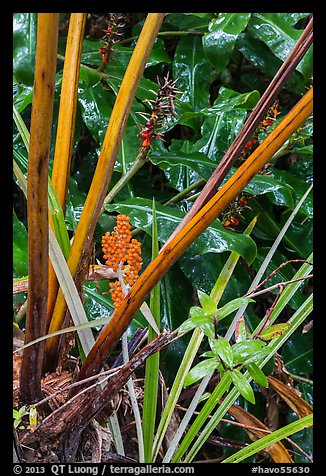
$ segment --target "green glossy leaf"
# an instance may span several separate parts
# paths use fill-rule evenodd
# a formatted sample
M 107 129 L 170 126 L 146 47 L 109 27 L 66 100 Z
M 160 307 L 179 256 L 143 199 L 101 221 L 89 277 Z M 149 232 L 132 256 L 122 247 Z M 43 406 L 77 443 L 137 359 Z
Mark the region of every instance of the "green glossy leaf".
M 214 75 L 213 69 L 205 57 L 201 38 L 197 36 L 187 36 L 180 39 L 174 55 L 173 68 L 173 77 L 178 79 L 178 87 L 183 93 L 179 99 L 190 105 L 192 111 L 197 111 L 209 105 L 209 87 L 213 79 Z
M 256 251 L 256 246 L 253 240 L 247 235 L 240 235 L 225 229 L 217 219 L 209 228 L 199 236 L 187 251 L 192 254 L 203 254 L 211 252 L 220 253 L 227 250 L 231 251 L 235 251 L 242 256 L 249 262 L 254 258 Z M 151 234 L 152 215 L 151 210 L 151 201 L 146 199 L 138 198 L 127 200 L 121 203 L 110 204 L 105 207 L 107 211 L 113 211 L 117 210 L 121 213 L 124 213 L 131 217 L 131 221 L 133 225 L 142 229 L 147 233 Z M 157 210 L 158 230 L 159 240 L 163 243 L 166 241 L 183 217 L 183 213 L 176 209 L 157 204 Z
M 270 175 L 280 183 L 282 183 L 288 187 L 290 187 L 294 190 L 295 200 L 293 206 L 290 208 L 294 208 L 295 204 L 298 203 L 311 184 L 306 181 L 301 179 L 293 174 L 289 172 L 282 170 L 273 169 Z M 309 217 L 313 217 L 313 191 L 311 191 L 300 208 L 300 212 L 303 213 Z
M 264 329 L 259 333 L 258 337 L 264 341 L 268 341 L 277 338 L 282 335 L 288 330 L 291 325 L 290 323 L 279 323 L 281 324 L 276 324 Z
M 17 80 L 27 86 L 32 86 L 34 81 L 34 71 L 36 47 L 37 21 L 37 13 L 15 13 L 13 16 L 13 72 Z
M 219 361 L 215 358 L 217 357 L 211 359 L 207 359 L 193 367 L 187 375 L 185 379 L 184 384 L 186 386 L 188 386 L 201 379 L 215 370 L 219 363 Z
M 247 380 L 245 376 L 238 370 L 236 369 L 231 370 L 233 371 L 229 371 L 229 373 L 231 377 L 233 383 L 238 392 L 247 400 L 251 403 L 255 405 L 255 398 L 254 393 L 250 384 Z
M 260 385 L 264 387 L 268 387 L 269 383 L 265 375 L 262 371 L 255 363 L 251 362 L 246 365 L 246 369 L 247 369 L 249 374 L 253 380 L 254 380 Z
M 240 308 L 241 306 L 250 302 L 254 302 L 254 300 L 250 298 L 244 297 L 242 298 L 236 298 L 224 305 L 222 308 L 218 309 L 217 317 L 220 321 L 221 320 L 226 317 L 233 312 Z
M 16 93 L 14 93 L 13 103 L 19 113 L 21 113 L 28 105 L 32 103 L 33 97 L 33 87 L 31 86 L 27 86 L 22 84 L 18 84 L 17 87 Z
M 215 334 L 214 326 L 212 317 L 206 314 L 202 308 L 198 307 L 192 307 L 189 312 L 191 317 L 182 323 L 180 327 L 179 334 L 198 327 L 204 334 L 210 337 L 214 338 Z
M 292 373 L 297 374 L 310 374 L 313 370 L 313 333 L 314 332 L 310 331 L 305 334 L 297 333 L 290 338 L 284 345 L 282 349 L 282 358 L 287 370 Z
M 235 343 L 232 347 L 234 358 L 234 363 L 247 363 L 257 359 L 258 354 L 260 359 L 263 355 L 259 353 L 265 346 L 266 348 L 266 343 L 261 341 L 257 339 L 247 339 L 247 340 Z
M 208 295 L 202 291 L 199 290 L 197 291 L 200 303 L 202 307 L 206 314 L 211 315 L 213 315 L 217 313 L 217 306 L 213 299 Z
M 77 227 L 79 220 L 83 210 L 86 195 L 79 190 L 77 182 L 72 178 L 70 176 L 69 182 L 69 186 L 67 195 L 66 210 L 66 219 L 67 225 L 69 229 L 75 231 Z
M 240 33 L 237 43 L 239 50 L 250 63 L 251 63 L 271 79 L 277 72 L 283 62 L 273 54 L 265 43 L 259 41 L 247 33 Z M 304 93 L 304 86 L 305 82 L 303 76 L 298 71 L 294 71 L 286 82 L 285 88 L 298 94 Z
M 199 175 L 207 181 L 217 166 L 213 161 L 209 160 L 205 154 L 200 152 L 171 152 L 166 151 L 162 152 L 154 152 L 150 154 L 150 161 L 165 171 L 171 183 L 171 169 L 180 169 L 181 166 L 187 167 L 197 172 Z M 172 183 L 179 191 L 182 188 L 175 179 Z
M 180 116 L 175 123 L 179 123 L 188 125 L 189 121 L 195 118 L 208 117 L 220 118 L 221 113 L 226 112 L 230 112 L 232 117 L 236 110 L 238 114 L 242 111 L 253 109 L 259 100 L 260 95 L 258 91 L 252 91 L 240 94 L 237 92 L 222 86 L 219 91 L 219 94 L 212 107 L 204 107 L 197 111 L 186 111 L 180 114 Z
M 288 21 L 284 20 L 282 13 L 256 13 L 251 16 L 249 24 L 249 29 L 252 34 L 267 45 L 276 57 L 283 61 L 287 58 L 301 35 L 302 31 L 294 28 L 290 25 Z M 307 80 L 311 74 L 312 68 L 312 49 L 310 48 L 297 67 Z
M 165 20 L 162 26 L 163 29 L 168 26 L 175 30 L 191 30 L 206 31 L 209 23 L 211 19 L 214 15 L 213 13 L 167 13 Z
M 203 40 L 203 45 L 206 57 L 215 68 L 219 71 L 224 71 L 229 62 L 233 52 L 238 35 L 246 28 L 251 15 L 250 13 L 220 13 L 218 18 L 212 20 L 209 26 L 209 32 L 204 35 Z
M 105 90 L 98 75 L 82 67 L 78 91 L 78 101 L 81 107 L 81 111 L 84 122 L 96 141 L 101 145 L 105 135 L 112 109 L 113 96 L 109 92 Z
M 226 365 L 227 367 L 232 368 L 233 364 L 233 353 L 232 348 L 228 341 L 224 338 L 220 336 L 219 335 L 218 339 L 214 339 L 210 338 L 209 343 L 211 348 L 220 358 Z
M 15 212 L 13 212 L 13 266 L 18 276 L 22 277 L 28 275 L 28 237 L 26 229 L 24 225 L 18 218 Z

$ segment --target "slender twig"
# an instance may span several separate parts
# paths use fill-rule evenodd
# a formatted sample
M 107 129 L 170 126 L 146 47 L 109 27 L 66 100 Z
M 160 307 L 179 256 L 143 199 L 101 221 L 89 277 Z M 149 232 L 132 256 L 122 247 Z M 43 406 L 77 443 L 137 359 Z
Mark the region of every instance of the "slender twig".
M 252 298 L 258 296 L 267 292 L 269 292 L 282 286 L 285 286 L 289 284 L 303 280 L 312 278 L 314 274 L 310 274 L 308 275 L 296 278 L 291 280 L 278 283 L 271 286 L 262 290 L 255 292 L 250 291 L 243 296 L 245 297 L 250 297 Z
M 290 372 L 288 372 L 288 373 L 292 379 L 297 381 L 299 382 L 306 383 L 313 386 L 313 380 L 309 379 L 310 378 L 303 377 L 299 375 L 294 374 Z
M 270 316 L 276 305 L 283 291 L 284 287 L 285 286 L 279 285 L 279 291 L 275 299 L 274 300 L 261 324 L 256 332 L 253 336 L 253 339 L 256 339 L 265 327 L 268 325 Z
M 149 146 L 146 150 L 142 149 L 134 161 L 131 166 L 126 172 L 113 187 L 109 192 L 105 198 L 101 210 L 101 215 L 105 210 L 105 206 L 112 202 L 117 195 L 120 191 L 140 169 L 143 165 L 149 161 L 147 155 L 149 151 Z
M 192 191 L 198 187 L 206 183 L 204 179 L 198 179 L 198 180 L 183 190 L 167 201 L 162 204 L 165 205 L 170 205 L 171 203 L 175 203 L 181 200 Z
M 298 263 L 298 262 L 302 263 L 306 263 L 310 265 L 313 265 L 313 263 L 303 259 L 293 259 L 282 263 L 275 269 L 259 284 L 253 289 L 251 290 L 250 294 L 254 293 L 261 287 L 270 279 L 281 269 L 285 266 L 290 263 L 294 263 L 294 262 Z
M 35 407 L 42 405 L 48 401 L 53 399 L 60 394 L 66 391 L 94 380 L 96 380 L 101 377 L 106 377 L 101 380 L 94 385 L 100 385 L 105 382 L 114 375 L 121 370 L 122 366 L 121 366 L 105 371 L 103 371 L 97 374 L 80 381 L 75 382 L 64 387 L 58 390 L 39 401 L 34 404 Z M 89 389 L 94 387 L 92 385 L 86 388 Z

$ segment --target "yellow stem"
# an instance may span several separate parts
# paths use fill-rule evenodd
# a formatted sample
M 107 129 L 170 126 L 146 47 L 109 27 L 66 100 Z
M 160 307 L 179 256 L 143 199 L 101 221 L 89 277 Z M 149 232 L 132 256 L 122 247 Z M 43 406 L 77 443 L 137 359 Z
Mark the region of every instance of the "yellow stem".
M 66 196 L 70 172 L 71 161 L 75 124 L 80 63 L 86 18 L 86 13 L 72 13 L 70 19 L 63 72 L 58 121 L 58 122 L 52 176 L 52 183 L 63 211 L 65 211 Z M 57 296 L 59 285 L 52 265 L 49 261 L 49 286 L 47 312 L 47 328 L 49 327 L 55 302 Z M 50 213 L 49 218 L 52 229 L 54 229 Z
M 126 71 L 114 105 L 93 179 L 76 231 L 73 243 L 68 259 L 68 265 L 72 275 L 75 276 L 86 243 L 92 237 L 110 181 L 125 127 L 134 98 L 149 55 L 164 17 L 164 13 L 149 13 L 145 22 Z M 59 290 L 49 330 L 50 333 L 60 329 L 62 325 L 66 309 L 63 293 Z M 47 340 L 46 351 L 46 356 L 48 360 L 48 365 L 54 365 L 57 353 L 58 338 L 52 338 Z
M 26 319 L 25 343 L 32 341 L 44 334 L 46 327 L 46 316 L 48 284 L 48 168 L 52 122 L 52 117 L 55 83 L 58 28 L 58 13 L 38 13 L 37 39 L 33 101 L 28 169 L 27 201 L 28 211 L 28 238 L 29 282 L 28 305 Z M 24 350 L 22 361 L 20 387 L 21 397 L 24 402 L 32 402 L 41 397 L 41 384 L 42 364 L 44 352 L 44 344 L 40 343 Z

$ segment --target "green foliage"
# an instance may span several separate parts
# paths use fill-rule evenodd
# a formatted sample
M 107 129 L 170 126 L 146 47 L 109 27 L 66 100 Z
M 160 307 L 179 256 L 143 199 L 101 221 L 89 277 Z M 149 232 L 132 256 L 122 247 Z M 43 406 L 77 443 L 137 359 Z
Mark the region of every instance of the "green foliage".
M 167 13 L 149 58 L 133 104 L 115 166 L 109 191 L 128 170 L 136 158 L 141 144 L 138 135 L 145 121 L 138 113 L 150 112 L 146 100 L 153 100 L 158 89 L 156 79 L 169 71 L 181 92 L 175 106 L 177 115 L 168 119 L 161 129 L 164 141 L 154 140 L 148 155 L 148 161 L 106 207 L 94 232 L 96 258 L 102 261 L 101 236 L 114 228 L 116 212 L 128 214 L 142 244 L 144 267 L 150 262 L 153 217 L 152 202 L 155 198 L 158 240 L 163 245 L 192 205 L 192 194 L 200 191 L 199 183 L 207 181 L 240 131 L 249 114 L 300 36 L 310 15 L 305 13 Z M 253 389 L 244 376 L 245 370 L 258 385 L 267 386 L 267 380 L 259 365 L 268 353 L 268 346 L 289 330 L 287 323 L 278 323 L 264 328 L 255 339 L 250 336 L 263 317 L 266 304 L 247 298 L 242 298 L 279 232 L 298 202 L 312 182 L 313 150 L 312 136 L 313 117 L 289 140 L 264 173 L 258 175 L 245 187 L 249 208 L 244 208 L 239 216 L 239 225 L 231 229 L 223 225 L 221 216 L 199 237 L 160 282 L 161 324 L 173 329 L 180 327 L 180 333 L 199 329 L 206 337 L 201 353 L 202 359 L 189 372 L 184 385 L 191 385 L 214 371 L 227 374 L 238 392 L 252 404 L 255 400 Z M 79 83 L 76 128 L 65 218 L 69 239 L 73 237 L 82 211 L 117 93 L 135 45 L 134 41 L 118 44 L 112 60 L 101 72 L 101 55 L 98 50 L 104 43 L 88 34 L 83 43 Z M 15 13 L 13 42 L 14 104 L 29 130 L 32 103 L 37 19 L 36 13 Z M 309 257 L 312 249 L 312 229 L 313 201 L 311 192 L 303 204 L 269 264 L 264 277 L 286 260 Z M 310 375 L 312 371 L 312 332 L 304 333 L 299 330 L 289 337 L 280 350 L 286 369 L 297 375 Z M 312 48 L 310 48 L 279 94 L 279 122 L 306 90 L 312 78 Z M 13 217 L 13 264 L 15 276 L 28 276 L 28 255 L 26 222 L 23 205 L 16 199 Z M 86 313 L 89 320 L 106 317 L 113 310 L 107 279 L 96 283 L 84 283 Z M 169 387 L 173 383 L 189 338 L 187 334 L 162 351 L 160 355 L 161 369 Z M 241 256 L 217 307 L 209 294 L 231 251 Z M 65 53 L 66 37 L 62 33 L 59 42 L 50 166 L 51 171 L 63 65 L 62 57 Z M 18 130 L 14 125 L 13 150 L 15 159 L 23 173 L 27 175 L 28 155 Z M 285 320 L 305 302 L 309 289 L 302 283 L 291 296 L 284 310 Z M 223 336 L 235 313 L 245 303 L 250 303 L 236 329 L 235 342 L 227 342 Z M 290 263 L 269 280 L 268 285 L 291 279 L 299 268 L 299 263 Z M 292 437 L 308 453 L 311 446 L 311 430 L 306 428 Z M 129 34 L 138 35 L 143 24 L 144 14 L 131 14 Z M 138 311 L 128 330 L 129 335 L 147 323 Z M 194 189 L 176 203 L 164 204 L 191 185 Z M 258 214 L 258 220 L 250 237 L 243 233 L 249 222 Z M 22 408 L 14 414 L 15 426 L 20 425 L 27 412 Z M 258 136 L 260 142 L 274 127 L 270 126 Z M 229 178 L 241 162 L 237 160 L 225 179 Z M 262 412 L 264 406 L 256 400 Z M 310 396 L 312 388 L 305 387 Z

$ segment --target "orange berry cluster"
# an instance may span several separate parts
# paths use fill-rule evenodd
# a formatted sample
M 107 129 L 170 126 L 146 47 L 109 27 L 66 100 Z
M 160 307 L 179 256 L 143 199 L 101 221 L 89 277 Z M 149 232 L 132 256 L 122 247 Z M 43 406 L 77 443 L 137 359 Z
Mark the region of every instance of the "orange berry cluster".
M 137 240 L 132 238 L 130 220 L 128 216 L 122 214 L 117 216 L 117 224 L 113 232 L 107 232 L 102 238 L 102 246 L 103 256 L 106 265 L 111 267 L 116 273 L 119 267 L 124 273 L 125 279 L 130 288 L 135 283 L 139 276 L 139 272 L 142 266 L 141 249 L 141 243 Z M 111 296 L 114 303 L 115 308 L 118 308 L 125 295 L 123 291 L 123 286 L 120 280 L 109 283 Z

